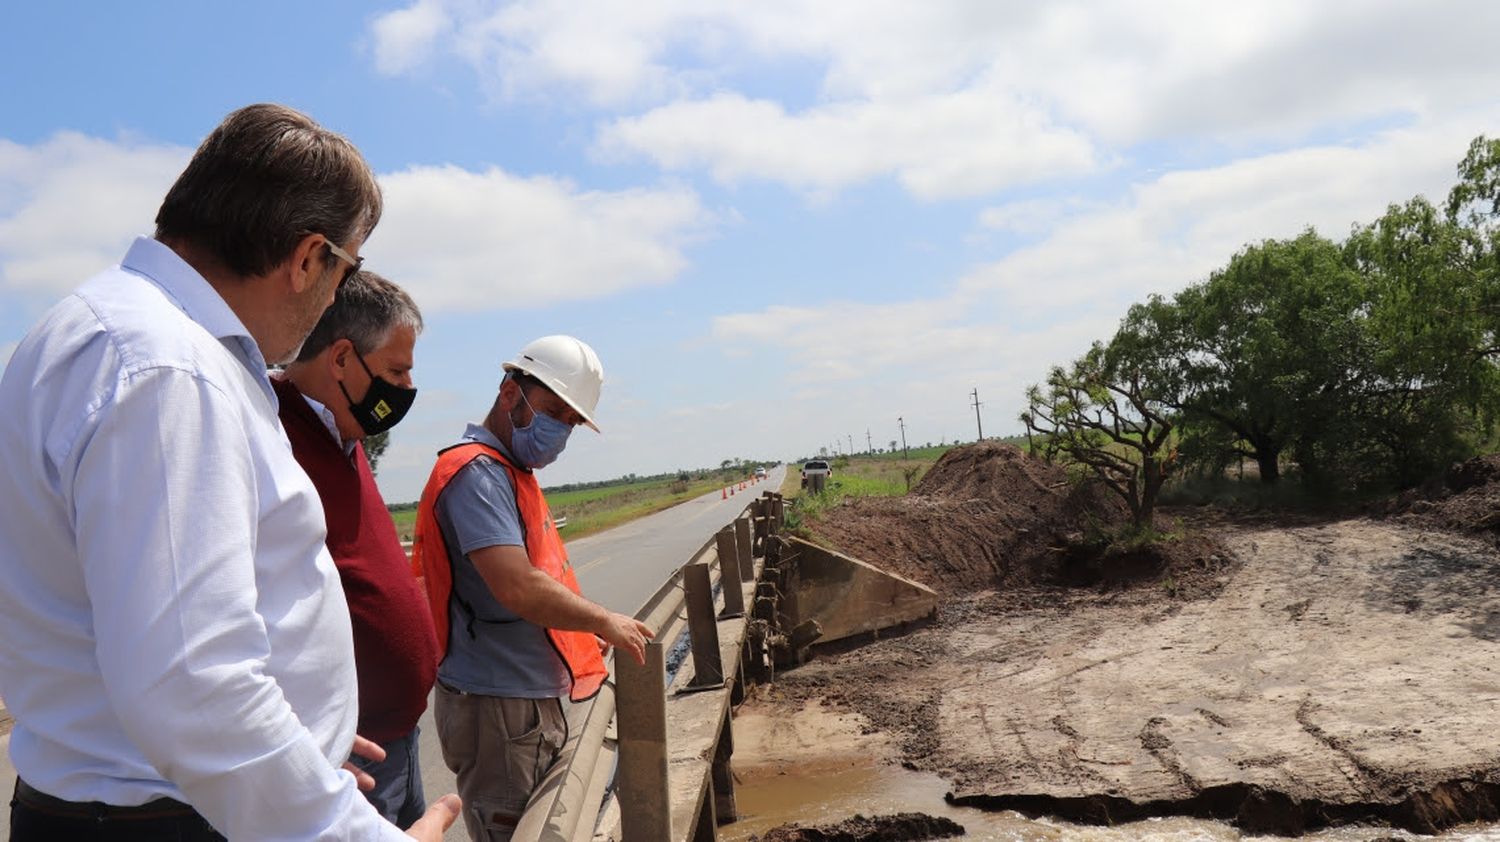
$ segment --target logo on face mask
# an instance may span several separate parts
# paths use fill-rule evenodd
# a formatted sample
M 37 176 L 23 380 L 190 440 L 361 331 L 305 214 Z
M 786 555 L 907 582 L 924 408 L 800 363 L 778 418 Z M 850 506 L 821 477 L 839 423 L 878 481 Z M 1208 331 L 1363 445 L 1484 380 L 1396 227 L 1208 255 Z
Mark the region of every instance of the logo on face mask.
M 345 388 L 343 382 L 339 380 L 339 387 L 349 403 L 349 408 L 359 426 L 367 436 L 372 436 L 390 429 L 400 422 L 415 400 L 417 390 L 413 388 L 402 388 L 372 373 L 356 348 L 355 356 L 371 379 L 370 387 L 361 401 L 355 402 Z
M 522 400 L 532 412 L 532 421 L 526 426 L 516 426 L 512 421 L 512 436 L 511 447 L 513 454 L 524 466 L 533 470 L 542 468 L 554 462 L 565 448 L 572 430 L 572 426 L 534 409 L 527 399 L 524 390 L 517 384 Z

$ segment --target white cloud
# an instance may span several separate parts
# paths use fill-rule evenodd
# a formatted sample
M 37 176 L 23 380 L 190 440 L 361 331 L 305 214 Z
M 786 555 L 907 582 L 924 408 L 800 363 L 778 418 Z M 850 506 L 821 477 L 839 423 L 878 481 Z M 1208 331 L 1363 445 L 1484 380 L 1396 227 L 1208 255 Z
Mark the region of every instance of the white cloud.
M 1342 0 L 1313 4 L 1287 0 L 1235 5 L 1129 0 L 1073 0 L 1044 4 L 966 0 L 926 3 L 874 0 L 708 4 L 663 0 L 592 4 L 586 16 L 565 0 L 524 0 L 506 4 L 469 0 L 423 0 L 376 23 L 439 9 L 458 34 L 443 43 L 502 96 L 581 95 L 605 109 L 657 106 L 604 127 L 600 148 L 643 156 L 671 169 L 703 167 L 722 180 L 766 179 L 817 192 L 892 174 L 920 197 L 969 195 L 1092 166 L 1140 143 L 1197 139 L 1245 150 L 1254 142 L 1283 144 L 1368 123 L 1418 122 L 1437 113 L 1488 100 L 1500 82 L 1500 64 L 1489 60 L 1492 36 L 1500 27 L 1500 5 L 1483 0 L 1434 5 L 1413 0 Z M 787 99 L 813 102 L 794 109 L 750 91 L 766 75 L 779 79 Z M 803 68 L 804 90 L 786 89 L 786 67 Z
M 985 209 L 980 214 L 978 222 L 983 228 L 1025 235 L 1033 235 L 1050 231 L 1066 220 L 1087 212 L 1102 210 L 1103 203 L 1072 197 L 1049 197 L 1017 201 Z
M 386 196 L 386 215 L 365 251 L 371 264 L 398 281 L 411 279 L 422 305 L 437 310 L 531 307 L 602 297 L 630 289 L 670 283 L 687 264 L 682 248 L 714 223 L 692 190 L 676 187 L 590 192 L 563 180 L 544 177 L 521 178 L 493 168 L 480 172 L 445 166 L 413 168 L 381 177 Z M 133 237 L 150 233 L 157 206 L 191 153 L 189 149 L 111 141 L 64 132 L 33 147 L 0 140 L 0 288 L 34 294 L 60 294 L 119 259 Z
M 370 25 L 377 68 L 382 74 L 395 75 L 412 70 L 428 59 L 440 39 L 451 35 L 452 20 L 439 2 L 432 0 L 420 0 L 409 7 L 377 16 Z
M 1128 189 L 1116 203 L 1078 206 L 1041 240 L 970 272 L 947 287 L 904 301 L 876 305 L 839 301 L 774 306 L 716 317 L 712 332 L 717 342 L 784 359 L 787 384 L 794 392 L 784 408 L 837 430 L 877 411 L 883 399 L 861 397 L 863 389 L 901 386 L 906 406 L 935 405 L 924 416 L 954 432 L 963 430 L 963 413 L 954 396 L 978 385 L 994 432 L 1013 430 L 1025 386 L 1042 378 L 1050 366 L 1071 360 L 1096 340 L 1107 340 L 1130 304 L 1198 282 L 1250 241 L 1294 236 L 1310 225 L 1332 239 L 1342 239 L 1354 223 L 1370 223 L 1390 204 L 1420 193 L 1440 202 L 1453 180 L 1453 165 L 1479 129 L 1500 119 L 1500 108 L 1421 129 L 1391 130 L 1358 147 L 1329 146 L 1250 158 L 1207 169 L 1171 173 Z M 1029 204 L 996 212 L 1001 222 L 1022 216 Z
M 982 194 L 1016 184 L 1085 171 L 1096 165 L 1092 145 L 1077 133 L 1050 125 L 1043 112 L 995 93 L 972 90 L 906 102 L 846 102 L 788 115 L 778 103 L 728 94 L 665 106 L 638 117 L 621 119 L 602 130 L 598 146 L 603 154 L 621 157 L 633 153 L 650 157 L 662 168 L 676 170 L 707 168 L 722 182 L 733 183 L 749 178 L 778 181 L 819 194 L 892 173 L 914 196 L 930 199 Z
M 133 237 L 152 232 L 154 215 L 163 197 L 192 152 L 180 147 L 98 139 L 64 131 L 36 145 L 27 146 L 0 139 L 0 289 L 45 293 L 66 291 L 121 258 Z
M 521 178 L 493 168 L 479 173 L 448 166 L 414 168 L 381 177 L 387 211 L 367 250 L 371 263 L 398 282 L 409 278 L 422 306 L 440 310 L 531 307 L 602 297 L 633 288 L 670 283 L 687 264 L 681 247 L 704 232 L 712 220 L 693 192 L 683 188 L 640 189 L 609 192 L 582 190 L 565 181 L 544 177 Z
M 967 291 L 1002 290 L 1011 309 L 1039 315 L 1103 299 L 1121 307 L 1150 293 L 1173 290 L 1200 279 L 1250 242 L 1294 236 L 1309 226 L 1335 240 L 1345 237 L 1353 224 L 1371 222 L 1390 205 L 1422 192 L 1440 203 L 1454 180 L 1454 167 L 1472 137 L 1500 119 L 1500 108 L 1465 114 L 1431 126 L 1387 131 L 1361 146 L 1322 146 L 1244 159 L 1218 167 L 1172 172 L 1134 188 L 1116 205 L 1064 220 L 1046 239 L 968 275 L 960 286 Z

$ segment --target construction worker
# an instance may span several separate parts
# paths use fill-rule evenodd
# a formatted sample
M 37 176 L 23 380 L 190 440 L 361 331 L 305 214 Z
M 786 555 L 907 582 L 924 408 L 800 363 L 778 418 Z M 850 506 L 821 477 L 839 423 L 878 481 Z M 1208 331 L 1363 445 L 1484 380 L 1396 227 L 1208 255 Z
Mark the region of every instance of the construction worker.
M 364 795 L 387 820 L 405 830 L 426 810 L 418 753 L 418 722 L 435 679 L 438 653 L 431 617 L 419 583 L 410 576 L 407 557 L 377 486 L 362 444 L 366 437 L 385 432 L 401 421 L 416 397 L 412 374 L 415 341 L 423 322 L 416 304 L 399 286 L 369 271 L 358 271 L 342 286 L 282 377 L 272 379 L 279 401 L 279 414 L 296 458 L 318 491 L 327 525 L 327 544 L 343 585 L 351 619 L 359 695 L 358 733 L 379 745 L 386 755 L 382 760 L 355 757 L 353 763 L 374 778 L 374 787 Z
M 561 454 L 573 429 L 582 424 L 599 431 L 593 419 L 602 384 L 602 367 L 592 347 L 570 336 L 548 336 L 530 343 L 505 365 L 499 392 L 482 425 L 469 425 L 459 443 L 441 452 L 419 502 L 413 565 L 425 579 L 442 657 L 438 672 L 435 717 L 445 762 L 456 775 L 467 830 L 476 842 L 508 841 L 533 792 L 557 760 L 567 736 L 565 699 L 575 703 L 594 696 L 606 675 L 601 639 L 644 663 L 644 646 L 652 632 L 634 618 L 610 611 L 582 597 L 534 472 L 552 463 Z

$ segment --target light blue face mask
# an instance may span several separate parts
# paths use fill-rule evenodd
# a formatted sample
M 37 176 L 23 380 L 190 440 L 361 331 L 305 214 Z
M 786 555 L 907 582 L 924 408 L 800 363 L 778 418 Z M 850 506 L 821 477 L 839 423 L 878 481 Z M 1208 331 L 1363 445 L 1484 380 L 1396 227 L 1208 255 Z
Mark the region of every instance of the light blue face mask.
M 524 427 L 512 426 L 511 447 L 514 456 L 526 467 L 533 470 L 542 468 L 554 462 L 565 448 L 573 427 L 535 409 L 529 404 L 523 389 L 520 396 L 532 414 L 532 421 Z

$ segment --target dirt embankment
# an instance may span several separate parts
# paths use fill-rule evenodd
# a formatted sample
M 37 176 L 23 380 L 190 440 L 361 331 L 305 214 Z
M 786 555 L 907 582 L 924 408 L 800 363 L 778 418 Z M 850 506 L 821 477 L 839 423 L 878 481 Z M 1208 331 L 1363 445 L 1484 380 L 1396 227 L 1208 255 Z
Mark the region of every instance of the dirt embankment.
M 1500 453 L 1471 459 L 1451 467 L 1442 482 L 1403 493 L 1387 504 L 1375 506 L 1377 515 L 1385 515 L 1398 522 L 1436 529 L 1447 529 L 1472 534 L 1500 544 Z
M 1121 499 L 1097 485 L 1072 483 L 1062 468 L 1028 456 L 1016 447 L 995 442 L 984 442 L 949 450 L 906 497 L 848 499 L 812 528 L 816 540 L 837 550 L 928 585 L 947 597 L 980 589 L 1060 584 L 1077 586 L 1170 578 L 1175 586 L 1191 591 L 1206 583 L 1203 571 L 1227 564 L 1228 558 L 1207 535 L 1191 531 L 1144 551 L 1107 551 L 1097 537 L 1122 525 L 1128 517 Z
M 839 549 L 932 585 L 948 597 L 935 626 L 786 671 L 759 703 L 791 714 L 813 699 L 863 716 L 872 728 L 895 736 L 902 764 L 947 777 L 955 803 L 1106 823 L 1167 814 L 1227 819 L 1250 831 L 1291 835 L 1330 824 L 1376 820 L 1421 833 L 1462 822 L 1500 819 L 1500 749 L 1492 725 L 1500 716 L 1500 553 L 1482 512 L 1485 498 L 1500 506 L 1500 465 L 1474 484 L 1405 503 L 1394 518 L 1283 526 L 1223 526 L 1211 538 L 1182 538 L 1152 560 L 1159 573 L 1132 585 L 1105 579 L 1090 587 L 1063 587 L 1081 519 L 1109 514 L 1106 501 L 1084 499 L 1049 467 L 994 446 L 956 458 L 969 460 L 966 474 L 934 469 L 919 493 L 904 501 L 864 501 L 835 509 L 818 529 Z

